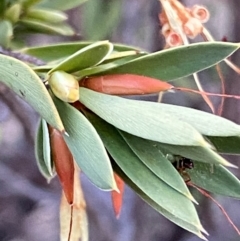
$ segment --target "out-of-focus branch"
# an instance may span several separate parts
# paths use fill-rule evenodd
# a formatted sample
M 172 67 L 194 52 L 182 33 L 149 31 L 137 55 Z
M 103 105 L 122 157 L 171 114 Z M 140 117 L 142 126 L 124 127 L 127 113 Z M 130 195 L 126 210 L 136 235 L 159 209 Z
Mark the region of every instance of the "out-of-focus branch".
M 0 54 L 1 54 L 13 57 L 27 63 L 32 64 L 37 66 L 44 65 L 45 63 L 45 62 L 35 57 L 25 54 L 17 52 L 12 51 L 7 49 L 4 49 L 4 48 L 0 46 Z

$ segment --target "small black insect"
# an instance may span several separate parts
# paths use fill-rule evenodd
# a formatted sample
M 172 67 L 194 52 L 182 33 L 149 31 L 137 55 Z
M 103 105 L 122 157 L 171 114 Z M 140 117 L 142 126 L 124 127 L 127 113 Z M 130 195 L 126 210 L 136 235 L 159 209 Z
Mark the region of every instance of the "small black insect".
M 194 168 L 194 164 L 192 160 L 188 158 L 183 157 L 179 157 L 181 158 L 177 158 L 179 159 L 175 161 L 174 160 L 173 165 L 176 169 L 180 171 L 184 171 L 186 169 L 190 169 Z
M 184 180 L 186 183 L 191 181 L 191 179 L 189 175 L 186 171 L 186 169 L 190 169 L 194 168 L 194 164 L 192 160 L 191 159 L 180 156 L 176 156 L 175 159 L 176 160 L 172 163 L 173 165 L 178 171 L 182 176 L 184 179 Z

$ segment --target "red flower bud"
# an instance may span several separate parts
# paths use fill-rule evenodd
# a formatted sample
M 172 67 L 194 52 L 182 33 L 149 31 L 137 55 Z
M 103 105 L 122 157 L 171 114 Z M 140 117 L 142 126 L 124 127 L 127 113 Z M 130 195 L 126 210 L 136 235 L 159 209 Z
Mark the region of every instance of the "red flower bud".
M 148 77 L 138 75 L 128 74 L 114 74 L 112 75 L 98 76 L 94 77 L 86 78 L 80 81 L 79 85 L 82 87 L 88 88 L 95 91 L 108 94 L 117 95 L 136 95 L 156 93 L 169 90 L 173 88 L 172 84 Z
M 58 176 L 64 192 L 67 200 L 69 204 L 73 204 L 74 183 L 74 170 L 73 157 L 67 145 L 66 144 L 61 132 L 55 129 L 48 125 L 50 137 L 51 153 L 52 158 L 55 165 L 56 171 Z

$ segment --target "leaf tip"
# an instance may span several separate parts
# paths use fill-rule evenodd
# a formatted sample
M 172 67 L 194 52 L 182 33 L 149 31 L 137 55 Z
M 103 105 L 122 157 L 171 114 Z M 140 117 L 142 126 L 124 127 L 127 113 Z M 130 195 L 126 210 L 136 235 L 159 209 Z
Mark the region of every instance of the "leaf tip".
M 238 169 L 238 166 L 235 165 L 227 161 L 224 163 L 225 166 Z
M 69 134 L 65 131 L 67 130 L 62 130 L 61 133 L 66 136 L 69 137 Z
M 199 205 L 199 204 L 191 194 L 189 195 L 188 196 L 188 197 L 191 201 L 197 205 Z
M 204 226 L 200 226 L 200 231 L 206 235 L 209 236 L 209 233 L 202 227 Z M 203 235 L 202 235 L 205 241 L 206 240 L 207 240 Z

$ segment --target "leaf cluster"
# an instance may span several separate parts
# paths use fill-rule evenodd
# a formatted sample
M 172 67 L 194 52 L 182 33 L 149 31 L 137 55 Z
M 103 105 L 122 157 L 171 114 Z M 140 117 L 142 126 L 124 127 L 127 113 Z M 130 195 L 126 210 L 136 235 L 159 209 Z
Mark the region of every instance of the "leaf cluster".
M 183 77 L 210 67 L 221 61 L 238 49 L 238 45 L 230 43 L 202 43 L 179 47 L 154 53 L 147 53 L 133 47 L 102 41 L 97 43 L 84 42 L 65 43 L 38 47 L 26 48 L 18 51 L 22 54 L 28 54 L 45 61 L 45 65 L 35 66 L 30 66 L 21 61 L 5 55 L 0 55 L 1 70 L 0 75 L 1 80 L 32 106 L 40 115 L 42 119 L 39 125 L 36 141 L 36 153 L 39 169 L 46 178 L 51 179 L 55 174 L 55 170 L 51 155 L 51 151 L 47 123 L 63 133 L 64 139 L 79 167 L 98 188 L 105 190 L 117 190 L 113 175 L 114 171 L 149 204 L 168 219 L 180 226 L 204 239 L 205 230 L 202 226 L 194 206 L 195 200 L 191 194 L 183 178 L 168 159 L 168 155 L 185 157 L 193 161 L 195 167 L 187 172 L 194 184 L 213 193 L 239 198 L 240 181 L 223 166 L 233 166 L 218 153 L 240 154 L 239 144 L 240 126 L 222 117 L 189 108 L 160 103 L 132 100 L 125 98 L 96 92 L 83 87 L 79 87 L 79 99 L 73 104 L 67 103 L 56 97 L 49 88 L 48 90 L 39 75 L 47 81 L 54 72 L 62 71 L 72 76 L 79 81 L 88 76 L 99 76 L 111 74 L 134 74 L 139 76 L 143 75 L 166 81 Z M 54 82 L 54 85 L 67 86 L 68 78 L 64 76 L 63 80 Z
M 86 0 L 63 1 L 55 0 L 48 1 L 44 0 L 2 0 L 0 7 L 0 46 L 7 48 L 12 48 L 18 46 L 21 39 L 25 37 L 26 33 L 40 33 L 60 35 L 67 36 L 73 36 L 75 33 L 74 29 L 66 22 L 67 16 L 63 11 L 76 7 L 85 2 Z

